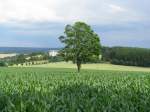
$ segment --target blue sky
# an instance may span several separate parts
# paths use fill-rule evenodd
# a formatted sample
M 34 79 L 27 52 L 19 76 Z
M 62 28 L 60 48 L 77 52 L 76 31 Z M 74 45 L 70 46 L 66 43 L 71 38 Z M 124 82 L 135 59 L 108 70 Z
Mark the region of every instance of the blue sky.
M 59 42 L 58 37 L 63 34 L 65 25 L 68 24 L 72 24 L 76 21 L 83 21 L 91 25 L 95 32 L 99 34 L 101 41 L 102 45 L 109 46 L 122 46 L 143 47 L 150 48 L 150 13 L 149 15 L 150 9 L 150 1 L 148 0 L 88 0 L 0 0 L 0 46 L 19 47 L 62 47 L 62 44 Z

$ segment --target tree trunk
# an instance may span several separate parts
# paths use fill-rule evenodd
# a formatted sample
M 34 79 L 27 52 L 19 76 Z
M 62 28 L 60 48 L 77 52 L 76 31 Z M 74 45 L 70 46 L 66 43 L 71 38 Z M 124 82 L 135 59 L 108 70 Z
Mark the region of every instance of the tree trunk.
M 80 72 L 81 66 L 81 62 L 79 61 L 77 61 L 77 64 L 78 72 Z

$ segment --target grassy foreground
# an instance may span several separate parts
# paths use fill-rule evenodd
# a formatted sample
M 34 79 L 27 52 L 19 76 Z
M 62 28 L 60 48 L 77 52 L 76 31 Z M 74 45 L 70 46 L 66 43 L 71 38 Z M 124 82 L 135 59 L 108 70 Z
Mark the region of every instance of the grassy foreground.
M 0 68 L 0 112 L 150 112 L 150 73 L 146 72 L 136 72 L 106 71 L 86 70 L 82 70 L 79 75 L 74 69 L 40 68 Z
M 123 71 L 139 71 L 150 72 L 150 68 L 142 67 L 129 66 L 115 65 L 110 64 L 106 64 L 100 63 L 102 64 L 84 64 L 82 65 L 82 69 L 86 69 L 101 70 L 108 70 Z M 63 62 L 58 62 L 56 63 L 52 63 L 40 65 L 34 65 L 31 67 L 38 67 L 53 68 L 76 68 L 76 65 L 71 63 L 70 61 L 69 63 Z

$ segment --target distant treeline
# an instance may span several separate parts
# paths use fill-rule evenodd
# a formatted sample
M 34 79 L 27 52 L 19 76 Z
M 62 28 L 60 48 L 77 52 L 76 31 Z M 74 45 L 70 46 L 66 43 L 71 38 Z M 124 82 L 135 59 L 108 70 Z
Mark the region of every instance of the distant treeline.
M 103 47 L 102 50 L 102 57 L 103 61 L 108 61 L 112 63 L 113 64 L 125 65 L 132 66 L 137 66 L 150 67 L 150 49 L 143 48 L 139 48 L 125 47 Z
M 48 52 L 50 50 L 58 50 L 61 48 L 41 48 L 27 47 L 0 47 L 0 53 L 10 53 L 23 54 L 30 54 L 34 52 Z
M 64 61 L 63 57 L 59 56 L 49 56 L 49 54 L 44 52 L 34 52 L 30 54 L 20 54 L 12 57 L 8 57 L 0 59 L 0 67 L 3 67 L 17 65 L 30 65 L 41 64 L 45 64 L 49 62 L 57 62 Z
M 102 56 L 102 60 L 101 58 L 96 60 L 89 61 L 88 63 L 94 63 L 109 62 L 113 64 L 122 65 L 133 66 L 137 66 L 150 67 L 150 49 L 142 48 L 123 47 L 102 47 L 101 52 Z M 64 58 L 62 56 L 58 55 L 53 57 L 48 55 L 48 53 L 42 52 L 33 52 L 35 53 L 27 54 L 22 54 L 9 58 L 0 59 L 0 66 L 7 66 L 15 64 L 20 64 L 32 62 L 32 63 L 36 61 L 48 60 L 50 62 L 57 62 L 64 61 Z

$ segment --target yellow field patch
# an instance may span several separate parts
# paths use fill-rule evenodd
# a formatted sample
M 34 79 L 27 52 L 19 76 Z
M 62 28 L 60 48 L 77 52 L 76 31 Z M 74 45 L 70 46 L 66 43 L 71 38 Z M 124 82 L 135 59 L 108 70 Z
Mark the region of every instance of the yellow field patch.
M 2 59 L 3 58 L 16 56 L 16 54 L 14 53 L 12 54 L 0 54 L 0 58 Z
M 99 64 L 84 64 L 82 65 L 82 69 L 87 69 L 102 70 L 109 70 L 124 71 L 139 71 L 150 72 L 150 68 L 148 67 L 140 67 L 130 66 L 116 65 L 101 63 L 97 63 Z M 39 65 L 32 65 L 32 67 L 41 67 L 56 68 L 76 68 L 76 65 L 70 62 L 66 63 L 68 62 L 58 62 L 54 63 L 51 63 Z

